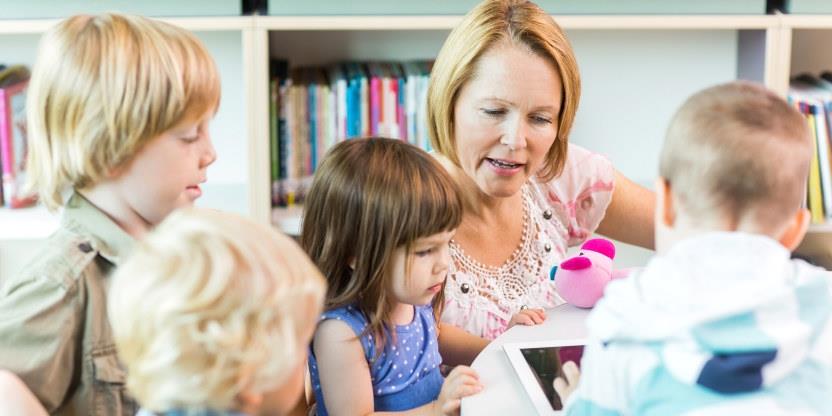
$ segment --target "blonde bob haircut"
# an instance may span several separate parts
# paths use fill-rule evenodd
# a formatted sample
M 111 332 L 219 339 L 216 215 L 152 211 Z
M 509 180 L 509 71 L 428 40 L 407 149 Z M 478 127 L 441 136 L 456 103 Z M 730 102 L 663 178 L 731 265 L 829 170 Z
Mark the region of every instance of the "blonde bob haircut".
M 391 341 L 395 331 L 390 331 L 390 317 L 395 301 L 390 295 L 392 266 L 396 250 L 403 247 L 409 255 L 413 244 L 418 239 L 457 228 L 462 219 L 462 203 L 456 185 L 440 164 L 423 150 L 400 140 L 385 138 L 350 139 L 337 144 L 327 154 L 317 171 L 305 203 L 301 239 L 301 245 L 326 277 L 329 285 L 325 306 L 327 310 L 354 304 L 369 321 L 368 331 L 374 336 L 380 353 L 387 341 Z M 434 299 L 435 314 L 441 304 L 441 296 Z M 405 271 L 409 275 L 410 256 Z
M 70 187 L 80 189 L 94 185 L 115 172 L 117 167 L 129 162 L 148 140 L 184 122 L 192 122 L 209 112 L 216 111 L 220 98 L 220 82 L 215 63 L 202 43 L 191 33 L 179 27 L 138 16 L 104 14 L 98 16 L 80 15 L 67 18 L 46 32 L 41 40 L 28 91 L 27 108 L 29 146 L 28 167 L 28 188 L 36 192 L 47 207 L 54 209 L 63 205 L 62 192 Z
M 319 315 L 325 292 L 325 283 L 321 274 L 293 240 L 264 225 L 257 224 L 239 215 L 195 208 L 188 208 L 173 213 L 138 245 L 132 255 L 114 274 L 108 301 L 108 313 L 119 355 L 127 369 L 127 389 L 145 408 L 157 412 L 178 408 L 232 409 L 240 405 L 235 400 L 240 392 L 264 393 L 279 387 L 306 355 L 297 345 L 306 341 L 299 338 L 314 321 L 310 322 L 309 313 Z
M 478 61 L 487 50 L 500 42 L 505 42 L 524 47 L 544 59 L 552 62 L 557 69 L 563 85 L 563 101 L 558 119 L 558 138 L 547 153 L 544 165 L 538 173 L 541 178 L 548 180 L 558 176 L 563 168 L 568 147 L 568 138 L 579 102 L 580 92 L 580 78 L 576 60 L 571 45 L 561 29 L 550 16 L 534 3 L 524 0 L 485 0 L 468 13 L 460 24 L 450 33 L 438 55 L 431 73 L 428 92 L 428 126 L 432 146 L 458 166 L 459 162 L 454 134 L 454 107 L 461 89 L 475 76 Z

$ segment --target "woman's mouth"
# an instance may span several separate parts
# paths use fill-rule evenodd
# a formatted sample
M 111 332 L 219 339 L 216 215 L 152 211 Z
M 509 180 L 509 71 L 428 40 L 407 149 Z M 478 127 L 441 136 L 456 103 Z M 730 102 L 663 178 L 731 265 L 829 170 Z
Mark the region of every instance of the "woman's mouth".
M 499 174 L 513 174 L 519 171 L 525 165 L 514 161 L 504 160 L 502 159 L 486 158 L 486 160 L 493 169 Z

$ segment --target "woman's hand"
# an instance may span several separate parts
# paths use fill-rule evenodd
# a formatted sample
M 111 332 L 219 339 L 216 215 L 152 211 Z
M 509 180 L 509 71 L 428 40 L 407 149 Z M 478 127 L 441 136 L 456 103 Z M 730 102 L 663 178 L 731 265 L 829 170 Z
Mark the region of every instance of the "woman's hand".
M 562 370 L 565 378 L 560 377 L 556 377 L 553 382 L 553 387 L 564 405 L 577 386 L 580 378 L 580 371 L 577 366 L 573 361 L 569 361 L 562 365 Z
M 480 383 L 476 371 L 469 367 L 465 366 L 456 366 L 450 373 L 443 383 L 439 396 L 434 403 L 434 414 L 438 416 L 449 416 L 458 415 L 462 398 L 475 394 L 481 391 L 483 387 Z
M 513 315 L 508 325 L 509 328 L 519 324 L 520 325 L 532 326 L 540 324 L 544 322 L 546 318 L 546 312 L 542 309 L 521 309 L 517 314 Z

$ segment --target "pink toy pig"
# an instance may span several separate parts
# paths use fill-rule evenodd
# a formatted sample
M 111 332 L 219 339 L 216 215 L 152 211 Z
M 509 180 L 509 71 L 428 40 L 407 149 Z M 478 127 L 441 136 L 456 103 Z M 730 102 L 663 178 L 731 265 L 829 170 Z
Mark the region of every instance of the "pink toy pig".
M 550 278 L 554 280 L 557 291 L 568 303 L 581 308 L 591 308 L 602 296 L 606 285 L 610 280 L 627 276 L 631 269 L 613 270 L 612 262 L 615 256 L 615 246 L 611 241 L 601 238 L 587 240 L 582 246 L 580 254 L 564 261 L 558 266 L 553 267 L 550 272 Z

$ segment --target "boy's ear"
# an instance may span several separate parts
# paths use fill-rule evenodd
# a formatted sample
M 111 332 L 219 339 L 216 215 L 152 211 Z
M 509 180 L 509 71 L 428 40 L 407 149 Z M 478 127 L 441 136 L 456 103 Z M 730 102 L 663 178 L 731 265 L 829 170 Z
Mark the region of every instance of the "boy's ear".
M 247 389 L 237 394 L 236 398 L 240 408 L 236 410 L 240 410 L 246 414 L 258 414 L 257 410 L 261 407 L 263 400 L 263 394 L 258 394 L 252 393 Z
M 112 180 L 116 179 L 123 174 L 126 170 L 127 166 L 129 162 L 124 162 L 126 163 L 121 163 L 111 167 L 107 168 L 106 173 L 106 180 Z
M 668 227 L 672 227 L 675 223 L 676 215 L 675 208 L 673 204 L 673 196 L 672 196 L 670 183 L 664 177 L 659 177 L 656 181 L 656 221 Z
M 811 216 L 810 212 L 806 209 L 800 209 L 793 217 L 786 228 L 778 239 L 779 242 L 790 251 L 794 251 L 802 241 L 808 229 Z

